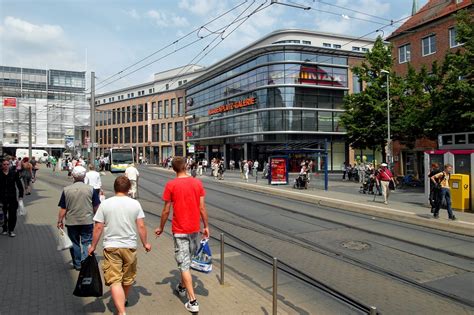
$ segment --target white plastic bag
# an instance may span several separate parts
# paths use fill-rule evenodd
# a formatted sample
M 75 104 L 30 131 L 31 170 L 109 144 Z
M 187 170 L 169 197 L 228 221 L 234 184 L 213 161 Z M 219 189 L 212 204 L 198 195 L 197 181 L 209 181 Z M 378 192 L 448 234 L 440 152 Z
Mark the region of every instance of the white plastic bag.
M 57 250 L 60 251 L 68 249 L 72 247 L 73 245 L 70 239 L 63 229 L 59 228 L 58 229 L 58 235 L 57 240 L 58 238 L 58 243 Z
M 18 209 L 17 211 L 18 215 L 22 216 L 26 216 L 27 214 L 27 210 L 25 206 L 24 205 L 23 199 L 19 199 L 18 202 Z

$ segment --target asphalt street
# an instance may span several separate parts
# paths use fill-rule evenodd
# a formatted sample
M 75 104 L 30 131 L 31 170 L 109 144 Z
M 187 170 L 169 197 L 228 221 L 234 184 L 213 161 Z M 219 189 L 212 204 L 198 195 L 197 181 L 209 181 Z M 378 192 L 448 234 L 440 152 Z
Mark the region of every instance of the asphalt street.
M 226 267 L 246 281 L 268 291 L 271 286 L 271 267 L 261 261 L 269 261 L 275 256 L 284 264 L 301 273 L 353 298 L 367 305 L 375 305 L 381 312 L 389 314 L 472 314 L 474 302 L 472 288 L 474 284 L 474 252 L 471 238 L 412 225 L 314 205 L 225 186 L 209 177 L 202 177 L 207 193 L 206 200 L 210 217 L 211 231 L 215 236 L 222 231 L 226 234 L 226 243 L 233 246 L 232 253 L 226 260 Z M 285 275 L 281 272 L 285 277 L 280 279 L 279 298 L 298 313 L 313 313 L 314 307 L 323 302 L 337 313 L 352 313 L 351 309 L 340 306 L 334 298 L 320 292 L 309 283 Z M 140 201 L 149 214 L 159 215 L 162 207 L 161 196 L 166 181 L 173 178 L 173 174 L 143 166 L 139 168 L 141 175 L 139 183 Z M 110 192 L 114 176 L 108 174 L 103 177 L 104 187 Z M 249 252 L 261 257 L 260 261 L 242 253 Z

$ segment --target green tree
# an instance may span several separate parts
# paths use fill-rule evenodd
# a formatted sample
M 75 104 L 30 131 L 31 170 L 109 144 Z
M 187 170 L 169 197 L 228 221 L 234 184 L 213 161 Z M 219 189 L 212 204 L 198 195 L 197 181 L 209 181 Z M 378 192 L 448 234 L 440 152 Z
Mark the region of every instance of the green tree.
M 461 11 L 457 16 L 457 41 L 463 43 L 463 47 L 455 53 L 447 53 L 441 66 L 433 65 L 431 77 L 433 82 L 434 90 L 431 94 L 431 106 L 427 112 L 427 136 L 434 139 L 441 133 L 446 133 L 465 132 L 474 130 L 474 106 L 473 102 L 474 96 L 474 16 L 466 11 Z
M 383 153 L 383 157 L 385 160 L 385 147 L 387 136 L 387 99 L 386 74 L 381 71 L 392 69 L 391 47 L 385 45 L 380 35 L 376 40 L 371 50 L 366 55 L 366 60 L 360 66 L 356 66 L 352 68 L 353 73 L 357 75 L 367 86 L 361 93 L 351 94 L 345 97 L 344 104 L 345 111 L 341 118 L 342 123 L 347 130 L 348 141 L 353 148 L 358 149 L 381 149 Z M 395 91 L 394 84 L 396 77 L 389 73 L 391 82 L 390 87 L 391 96 Z

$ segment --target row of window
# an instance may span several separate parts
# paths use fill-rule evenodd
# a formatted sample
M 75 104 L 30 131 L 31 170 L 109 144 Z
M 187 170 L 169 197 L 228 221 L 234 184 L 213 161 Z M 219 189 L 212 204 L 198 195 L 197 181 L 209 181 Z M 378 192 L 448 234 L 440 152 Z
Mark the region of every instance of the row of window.
M 100 111 L 96 112 L 96 125 L 99 126 L 115 124 L 120 124 L 134 122 L 148 121 L 149 113 L 152 120 L 176 117 L 184 115 L 184 105 L 183 98 L 179 97 L 162 101 L 148 103 L 135 105 L 127 106 L 106 111 Z
M 227 80 L 200 92 L 187 96 L 192 98 L 194 106 L 196 107 L 213 102 L 224 99 L 243 92 L 252 91 L 262 86 L 272 85 L 293 84 L 298 84 L 347 88 L 348 84 L 348 69 L 334 67 L 309 64 L 287 64 L 279 63 L 277 64 L 262 66 Z
M 280 87 L 276 88 L 271 88 L 256 90 L 251 93 L 231 98 L 225 101 L 218 102 L 190 110 L 189 113 L 194 118 L 189 122 L 198 122 L 202 119 L 209 119 L 208 111 L 223 105 L 249 98 L 255 97 L 255 104 L 247 107 L 233 109 L 233 110 L 213 115 L 210 119 L 214 117 L 219 117 L 236 114 L 251 110 L 282 107 L 291 108 L 310 108 L 333 109 L 343 109 L 343 99 L 347 91 L 337 90 L 317 89 L 294 87 Z
M 252 59 L 217 76 L 193 87 L 188 90 L 188 95 L 194 94 L 199 91 L 215 86 L 224 81 L 241 73 L 247 72 L 248 70 L 264 64 L 288 61 L 293 61 L 309 63 L 329 64 L 340 65 L 348 65 L 348 57 L 335 56 L 324 54 L 320 54 L 308 52 L 290 51 L 285 51 L 260 55 L 257 57 Z
M 325 42 L 324 44 L 323 42 L 323 47 L 327 48 L 340 49 L 342 48 L 342 45 L 338 44 L 333 44 Z M 360 51 L 364 52 L 368 52 L 369 50 L 369 48 L 364 47 L 352 46 L 352 51 L 360 52 Z
M 152 124 L 152 129 L 150 138 L 148 134 L 148 125 L 125 127 L 115 128 L 96 130 L 96 140 L 102 145 L 130 144 L 141 143 L 147 143 L 148 141 L 155 142 L 162 142 L 183 141 L 184 135 L 183 122 L 168 122 L 170 123 Z
M 288 109 L 286 110 L 277 110 L 253 113 L 214 121 L 191 125 L 188 127 L 192 134 L 191 139 L 210 138 L 218 136 L 234 136 L 247 133 L 292 131 L 307 132 L 346 132 L 340 121 L 341 112 L 312 111 L 304 110 Z
M 428 36 L 421 39 L 422 56 L 427 56 L 436 53 L 437 49 L 437 45 L 436 34 L 432 34 Z M 405 63 L 411 61 L 411 44 L 406 44 L 398 47 L 399 59 L 399 63 Z M 462 43 L 459 43 L 456 39 L 456 29 L 457 28 L 453 27 L 448 29 L 449 37 L 450 48 L 453 48 L 462 45 Z

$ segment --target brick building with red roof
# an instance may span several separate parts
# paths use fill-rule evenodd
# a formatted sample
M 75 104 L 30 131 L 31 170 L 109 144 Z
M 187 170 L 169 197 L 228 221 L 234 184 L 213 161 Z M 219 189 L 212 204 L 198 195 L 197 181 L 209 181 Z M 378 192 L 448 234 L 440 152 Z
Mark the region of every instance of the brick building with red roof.
M 408 72 L 408 63 L 418 70 L 425 66 L 429 71 L 434 61 L 442 63 L 446 54 L 463 48 L 461 44 L 456 41 L 456 21 L 455 14 L 460 10 L 465 9 L 472 10 L 472 0 L 429 0 L 420 10 L 416 10 L 418 1 L 414 1 L 412 16 L 401 26 L 385 39 L 392 44 L 392 55 L 394 62 L 392 70 L 402 77 Z M 414 149 L 409 149 L 398 141 L 393 142 L 394 169 L 396 174 L 413 174 L 417 176 L 423 176 L 423 151 L 437 148 L 437 142 L 426 139 L 417 139 Z

